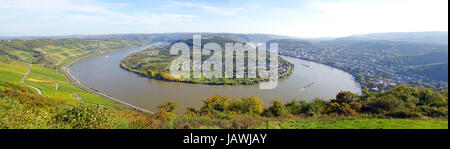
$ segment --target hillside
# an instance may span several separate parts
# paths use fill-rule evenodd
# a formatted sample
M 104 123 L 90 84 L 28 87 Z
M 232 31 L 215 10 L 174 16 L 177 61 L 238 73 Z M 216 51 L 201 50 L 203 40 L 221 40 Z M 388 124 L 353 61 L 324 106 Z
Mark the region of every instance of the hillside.
M 429 64 L 425 65 L 411 66 L 408 70 L 414 73 L 426 76 L 430 78 L 436 79 L 444 81 L 448 81 L 448 61 L 446 62 L 441 63 L 437 63 Z
M 334 40 L 317 42 L 317 46 L 324 47 L 341 48 L 347 50 L 351 50 L 361 52 L 366 52 L 374 54 L 377 56 L 403 56 L 425 54 L 431 52 L 448 51 L 448 45 L 443 44 L 429 43 L 422 43 L 402 41 L 377 40 L 357 40 L 339 39 Z
M 271 40 L 267 42 L 267 44 L 272 43 L 278 43 L 278 47 L 284 51 L 295 51 L 304 50 L 308 50 L 312 51 L 321 50 L 321 48 L 315 45 L 311 42 L 302 40 L 288 39 L 278 39 L 274 40 Z
M 3 51 L 0 55 L 0 81 L 11 81 L 33 87 L 40 91 L 44 97 L 64 99 L 66 101 L 75 101 L 84 100 L 85 102 L 99 104 L 121 109 L 126 109 L 122 106 L 114 103 L 101 97 L 78 88 L 68 81 L 63 70 L 69 63 L 77 59 L 85 57 L 122 49 L 143 44 L 142 42 L 111 39 L 109 40 L 87 40 L 73 39 L 55 40 L 42 39 L 38 40 L 22 40 L 0 41 L 0 51 Z M 28 72 L 27 76 L 24 75 Z
M 92 55 L 104 53 L 110 51 L 118 50 L 144 44 L 145 42 L 140 41 L 126 40 L 116 39 L 94 40 L 88 40 L 76 39 L 68 38 L 70 39 L 54 40 L 49 39 L 27 40 L 0 40 L 0 57 L 3 62 L 7 62 L 9 59 L 13 60 L 17 60 L 28 63 L 38 64 L 42 64 L 47 67 L 52 68 L 59 68 L 78 58 L 87 56 Z
M 448 44 L 448 32 L 446 31 L 437 31 L 433 32 L 401 32 L 383 33 L 363 34 L 359 35 L 355 35 L 347 37 L 343 38 L 345 39 L 358 40 L 382 40 L 399 41 L 420 42 L 428 42 L 437 43 Z
M 0 81 L 0 129 L 7 129 L 143 129 L 153 129 L 157 128 L 170 129 L 215 129 L 219 128 L 226 129 L 363 129 L 448 129 L 448 91 L 435 92 L 430 90 L 405 87 L 399 87 L 385 93 L 371 93 L 361 96 L 347 92 L 340 92 L 335 99 L 326 101 L 319 98 L 313 102 L 295 101 L 284 104 L 276 100 L 268 107 L 262 107 L 262 101 L 256 97 L 241 98 L 233 99 L 223 96 L 214 96 L 203 99 L 204 104 L 200 109 L 188 108 L 185 113 L 173 113 L 178 104 L 169 101 L 158 106 L 160 110 L 154 114 L 148 114 L 118 110 L 104 106 L 74 101 L 67 101 L 63 99 L 42 97 L 28 87 L 12 82 Z
M 406 56 L 386 57 L 381 61 L 388 65 L 406 65 L 410 66 L 419 65 L 426 65 L 436 63 L 448 62 L 448 51 L 440 51 L 436 52 L 431 52 L 426 54 L 414 55 L 410 56 Z

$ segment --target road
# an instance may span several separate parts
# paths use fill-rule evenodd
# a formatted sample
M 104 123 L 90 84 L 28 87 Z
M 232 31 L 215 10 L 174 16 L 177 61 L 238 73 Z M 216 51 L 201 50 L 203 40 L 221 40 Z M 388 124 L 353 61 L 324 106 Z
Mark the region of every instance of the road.
M 144 109 L 139 107 L 122 101 L 116 98 L 110 96 L 98 91 L 96 91 L 84 85 L 74 77 L 73 76 L 70 72 L 70 66 L 80 60 L 90 56 L 85 56 L 87 57 L 79 58 L 66 65 L 67 66 L 62 68 L 67 79 L 74 85 L 84 90 L 98 95 L 115 103 L 117 103 L 125 106 L 131 109 L 138 111 L 147 113 L 151 113 L 153 114 L 154 112 Z

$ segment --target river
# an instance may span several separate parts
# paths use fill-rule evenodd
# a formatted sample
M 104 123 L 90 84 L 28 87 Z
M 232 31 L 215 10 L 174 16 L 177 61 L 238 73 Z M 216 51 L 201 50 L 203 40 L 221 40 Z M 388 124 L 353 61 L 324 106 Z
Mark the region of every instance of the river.
M 125 70 L 120 67 L 120 62 L 124 57 L 141 50 L 145 49 L 145 47 L 138 47 L 91 57 L 80 61 L 72 65 L 70 70 L 73 76 L 80 81 L 84 85 L 119 99 L 123 101 L 142 108 L 154 111 L 159 104 L 169 100 L 177 102 L 179 112 L 183 111 L 188 107 L 194 107 L 199 108 L 202 104 L 202 99 L 209 96 L 218 95 L 223 95 L 233 97 L 238 97 L 255 96 L 261 98 L 266 106 L 270 104 L 274 99 L 278 99 L 284 102 L 292 101 L 293 99 L 312 100 L 316 98 L 322 98 L 327 99 L 334 98 L 339 91 L 350 91 L 361 94 L 360 85 L 355 81 L 353 76 L 341 70 L 321 64 L 304 60 L 288 57 L 282 57 L 295 64 L 295 69 L 291 76 L 284 80 L 278 82 L 278 86 L 274 89 L 268 90 L 262 90 L 255 86 L 222 86 L 180 83 L 155 80 L 146 78 Z

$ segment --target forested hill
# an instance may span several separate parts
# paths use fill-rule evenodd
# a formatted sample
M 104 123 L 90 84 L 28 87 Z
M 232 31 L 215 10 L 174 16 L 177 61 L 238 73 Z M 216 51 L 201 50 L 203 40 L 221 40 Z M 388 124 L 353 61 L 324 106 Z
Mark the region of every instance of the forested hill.
M 238 41 L 227 38 L 219 37 L 206 37 L 201 39 L 201 46 L 203 47 L 205 44 L 210 43 L 215 43 L 219 44 L 223 49 L 225 45 L 227 43 L 240 43 L 245 44 L 245 43 Z M 193 46 L 193 41 L 192 37 L 190 38 L 186 38 L 175 41 L 171 44 L 178 43 L 184 43 L 191 47 Z
M 281 49 L 285 51 L 289 51 L 304 50 L 313 50 L 311 51 L 321 50 L 321 48 L 315 45 L 311 42 L 302 40 L 290 39 L 277 39 L 275 40 L 271 40 L 267 42 L 267 46 L 268 45 L 271 43 L 278 43 L 279 50 L 280 49 Z
M 73 35 L 61 36 L 39 37 L 40 36 L 32 37 L 0 37 L 0 40 L 23 40 L 48 39 L 65 39 L 69 38 L 82 39 L 92 39 L 96 40 L 111 39 L 134 40 L 138 40 L 150 42 L 173 42 L 185 38 L 191 38 L 195 35 L 201 35 L 206 38 L 213 37 L 218 37 L 227 38 L 242 42 L 265 42 L 274 39 L 294 39 L 295 37 L 284 36 L 280 35 L 262 34 L 245 34 L 223 33 L 157 33 L 153 34 L 121 34 L 99 35 Z
M 378 33 L 359 35 L 354 35 L 347 37 L 346 37 L 342 39 L 361 40 L 382 40 L 399 41 L 420 42 L 426 42 L 437 43 L 448 44 L 448 31 L 435 31 L 433 32 L 404 32 L 382 33 Z
M 429 43 L 408 42 L 404 41 L 399 41 L 377 40 L 355 40 L 339 39 L 335 39 L 337 40 L 323 41 L 317 43 L 318 46 L 325 47 L 339 48 L 347 50 L 355 50 L 363 52 L 370 52 L 374 54 L 380 54 L 377 56 L 393 56 L 414 55 L 423 54 L 431 52 L 448 51 L 448 45 L 443 44 Z

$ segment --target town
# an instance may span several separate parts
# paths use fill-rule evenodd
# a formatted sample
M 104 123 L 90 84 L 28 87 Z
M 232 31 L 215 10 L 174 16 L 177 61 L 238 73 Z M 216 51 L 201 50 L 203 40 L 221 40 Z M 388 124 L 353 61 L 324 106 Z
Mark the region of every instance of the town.
M 367 88 L 371 91 L 377 92 L 384 91 L 399 85 L 407 85 L 417 87 L 444 88 L 448 87 L 447 81 L 439 80 L 433 80 L 422 75 L 412 73 L 407 71 L 407 68 L 401 65 L 386 65 L 378 60 L 381 59 L 374 54 L 367 52 L 361 52 L 360 50 L 352 49 L 335 48 L 331 47 L 318 49 L 319 48 L 307 48 L 284 49 L 282 48 L 279 49 L 280 55 L 289 56 L 325 64 L 345 71 L 353 75 L 357 81 L 361 84 L 362 88 Z

